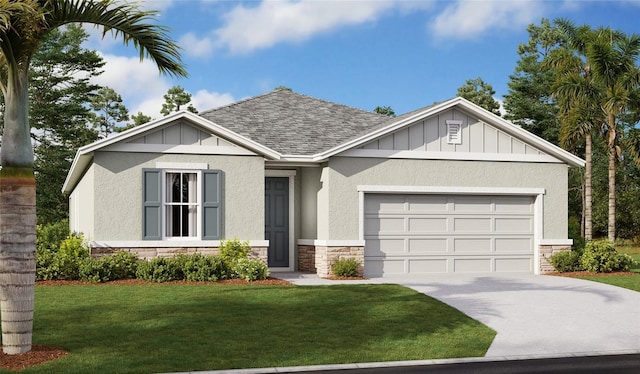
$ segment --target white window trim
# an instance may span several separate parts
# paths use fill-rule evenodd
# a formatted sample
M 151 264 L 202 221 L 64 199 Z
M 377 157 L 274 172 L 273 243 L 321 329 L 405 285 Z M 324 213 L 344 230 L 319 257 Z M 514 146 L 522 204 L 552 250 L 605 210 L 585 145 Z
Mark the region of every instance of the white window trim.
M 155 168 L 160 169 L 188 170 L 204 170 L 208 169 L 208 163 L 191 163 L 169 162 L 156 162 Z
M 182 242 L 199 240 L 202 236 L 202 174 L 201 170 L 191 169 L 162 169 L 162 178 L 161 182 L 162 186 L 161 222 L 162 226 L 162 240 L 173 242 L 178 241 Z M 197 192 L 196 197 L 197 201 L 196 218 L 196 236 L 178 237 L 173 237 L 167 236 L 166 217 L 166 184 L 167 186 L 166 177 L 167 173 L 196 173 L 196 179 Z

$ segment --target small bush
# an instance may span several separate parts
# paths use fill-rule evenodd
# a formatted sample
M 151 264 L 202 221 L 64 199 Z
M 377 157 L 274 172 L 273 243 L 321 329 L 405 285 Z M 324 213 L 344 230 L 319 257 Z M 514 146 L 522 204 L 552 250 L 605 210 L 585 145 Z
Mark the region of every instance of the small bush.
M 61 221 L 54 223 L 43 225 L 36 225 L 36 247 L 38 251 L 49 250 L 56 252 L 60 248 L 60 243 L 66 239 L 71 233 L 69 229 L 69 224 L 68 220 L 61 220 Z
M 267 266 L 261 260 L 257 259 L 241 258 L 233 260 L 232 267 L 235 277 L 251 282 L 257 280 L 262 280 L 266 279 L 269 275 L 269 270 Z
M 194 254 L 183 264 L 183 272 L 186 280 L 191 281 L 210 281 L 214 282 L 222 279 L 226 279 L 230 277 L 231 273 L 230 265 L 225 259 L 220 256 L 204 256 L 200 254 Z
M 349 277 L 355 277 L 359 275 L 359 271 L 360 263 L 354 258 L 341 258 L 334 262 L 331 266 L 332 271 L 334 275 L 338 276 Z
M 573 250 L 569 251 L 566 251 L 555 254 L 550 259 L 551 264 L 553 265 L 556 271 L 561 272 L 569 272 L 578 271 L 582 270 L 580 263 L 581 255 L 578 251 Z
M 61 241 L 57 250 L 49 248 L 41 247 L 40 250 L 36 250 L 36 280 L 75 280 L 80 279 L 79 270 L 81 263 L 85 260 L 89 258 L 89 250 L 82 236 L 77 236 L 73 234 L 67 236 L 67 238 Z
M 99 258 L 89 258 L 82 262 L 79 269 L 79 274 L 81 279 L 93 282 L 104 282 L 121 279 L 128 279 L 135 278 L 138 260 L 136 255 L 122 251 L 112 255 Z
M 235 238 L 227 241 L 222 241 L 219 248 L 221 256 L 229 258 L 247 258 L 250 251 L 249 241 L 242 241 L 242 243 L 239 239 Z
M 608 240 L 600 240 L 587 243 L 580 261 L 582 268 L 587 271 L 594 272 L 599 272 L 628 271 L 634 263 L 633 259 L 629 256 L 625 254 L 621 254 L 616 251 L 614 246 Z
M 138 263 L 136 274 L 136 278 L 156 282 L 164 282 L 184 279 L 184 274 L 180 266 L 181 258 L 171 258 L 157 257 L 147 261 L 142 261 Z

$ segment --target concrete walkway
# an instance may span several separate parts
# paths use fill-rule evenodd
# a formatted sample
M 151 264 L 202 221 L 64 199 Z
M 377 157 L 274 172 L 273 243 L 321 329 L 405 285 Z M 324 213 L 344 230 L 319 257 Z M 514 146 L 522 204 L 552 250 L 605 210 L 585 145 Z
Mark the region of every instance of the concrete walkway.
M 640 351 L 640 293 L 599 283 L 566 277 L 526 275 L 497 276 L 477 275 L 443 275 L 414 278 L 377 278 L 361 281 L 334 281 L 321 279 L 314 275 L 296 273 L 274 274 L 274 276 L 302 285 L 376 283 L 393 283 L 403 285 L 447 303 L 495 330 L 497 334 L 485 357 L 529 356 L 573 354 L 602 354 L 633 351 Z

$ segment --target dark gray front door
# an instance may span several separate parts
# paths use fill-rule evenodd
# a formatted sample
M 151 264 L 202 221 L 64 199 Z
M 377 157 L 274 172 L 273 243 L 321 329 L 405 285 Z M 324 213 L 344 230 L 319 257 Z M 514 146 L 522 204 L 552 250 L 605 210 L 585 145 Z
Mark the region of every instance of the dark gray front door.
M 268 257 L 268 267 L 289 267 L 289 178 L 285 177 L 267 177 L 265 180 L 265 239 L 269 240 Z

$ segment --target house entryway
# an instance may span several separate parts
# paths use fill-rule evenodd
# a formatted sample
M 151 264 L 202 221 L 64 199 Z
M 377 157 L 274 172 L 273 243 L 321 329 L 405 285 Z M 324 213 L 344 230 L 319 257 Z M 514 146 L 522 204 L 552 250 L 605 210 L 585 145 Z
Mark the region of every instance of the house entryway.
M 271 268 L 285 268 L 290 266 L 289 249 L 289 230 L 290 226 L 289 221 L 289 177 L 265 177 L 265 239 L 269 241 L 268 256 L 268 266 Z

